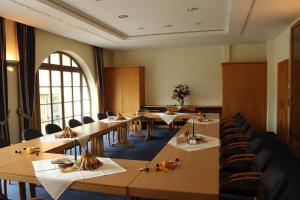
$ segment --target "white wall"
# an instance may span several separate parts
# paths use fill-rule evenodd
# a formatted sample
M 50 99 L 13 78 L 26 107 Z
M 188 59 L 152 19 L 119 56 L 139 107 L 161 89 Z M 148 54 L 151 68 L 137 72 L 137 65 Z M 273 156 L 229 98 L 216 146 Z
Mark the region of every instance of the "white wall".
M 189 85 L 191 90 L 191 94 L 187 99 L 186 104 L 209 105 L 222 105 L 222 75 L 221 62 L 245 62 L 266 61 L 266 48 L 265 44 L 244 44 L 242 45 L 212 46 L 203 46 L 179 48 L 142 50 L 130 51 L 114 51 L 114 66 L 118 67 L 123 66 L 144 66 L 146 69 L 145 73 L 146 101 L 146 105 L 156 105 L 173 104 L 177 102 L 171 100 L 172 91 L 175 86 L 180 83 L 185 83 Z

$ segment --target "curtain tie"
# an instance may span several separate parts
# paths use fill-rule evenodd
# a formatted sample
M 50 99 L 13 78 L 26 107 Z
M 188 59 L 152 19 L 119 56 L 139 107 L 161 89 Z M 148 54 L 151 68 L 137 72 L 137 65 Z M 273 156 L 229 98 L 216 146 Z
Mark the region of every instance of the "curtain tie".
M 23 112 L 23 110 L 19 108 L 17 111 L 17 114 L 24 118 L 28 120 L 33 120 L 33 118 L 29 115 Z
M 10 111 L 9 109 L 6 117 L 5 120 L 1 121 L 0 122 L 0 126 L 3 126 L 7 124 L 9 117 Z

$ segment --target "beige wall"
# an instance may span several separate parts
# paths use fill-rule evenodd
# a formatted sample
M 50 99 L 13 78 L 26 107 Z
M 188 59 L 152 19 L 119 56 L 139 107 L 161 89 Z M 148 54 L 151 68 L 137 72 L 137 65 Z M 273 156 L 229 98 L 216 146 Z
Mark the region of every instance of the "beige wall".
M 93 115 L 95 118 L 98 108 L 98 97 L 96 88 L 95 77 L 95 71 L 93 51 L 93 47 L 90 45 L 56 35 L 51 33 L 36 29 L 36 71 L 44 59 L 46 57 L 51 53 L 58 51 L 64 51 L 70 54 L 78 61 L 82 68 L 87 78 L 88 83 L 91 91 L 92 101 L 92 110 L 94 111 Z M 16 70 L 8 72 L 9 105 L 8 105 L 11 112 L 9 121 L 11 134 L 11 139 L 12 143 L 18 142 L 19 136 L 19 130 L 18 117 L 16 113 L 16 109 L 18 108 L 17 78 L 17 74 Z M 15 30 L 15 25 L 13 21 L 6 20 L 7 46 L 7 53 L 14 60 L 18 58 L 16 37 Z M 112 66 L 112 52 L 105 50 L 104 53 L 104 66 Z
M 264 44 L 247 44 L 235 45 L 231 45 L 230 52 L 230 61 L 233 62 L 249 62 L 249 61 L 253 62 L 257 62 L 266 61 L 267 57 L 266 46 L 266 44 L 262 43 Z
M 266 49 L 265 44 L 245 44 L 243 45 L 209 46 L 203 46 L 179 48 L 142 50 L 130 51 L 114 51 L 114 66 L 145 66 L 146 68 L 145 74 L 146 80 L 146 104 L 150 105 L 151 104 L 157 105 L 164 104 L 173 104 L 177 102 L 171 100 L 172 90 L 178 83 L 185 83 L 189 85 L 191 90 L 191 94 L 186 101 L 187 104 L 209 105 L 222 105 L 222 77 L 221 62 L 245 62 L 266 61 Z
M 11 143 L 15 143 L 19 141 L 19 125 L 18 114 L 17 116 L 16 111 L 18 108 L 18 87 L 17 72 L 16 68 L 11 68 L 11 70 L 9 70 L 7 74 L 8 80 L 8 108 L 10 111 L 9 119 L 9 123 L 10 135 Z M 14 25 L 14 22 L 9 20 L 5 20 L 6 36 L 6 42 L 7 60 L 18 60 L 17 40 L 16 39 L 16 29 Z
M 272 39 L 267 41 L 268 66 L 268 107 L 268 111 L 267 115 L 268 125 L 267 130 L 272 132 L 276 132 L 277 126 L 277 73 L 278 63 L 289 58 L 289 53 L 290 28 L 288 28 L 276 37 Z

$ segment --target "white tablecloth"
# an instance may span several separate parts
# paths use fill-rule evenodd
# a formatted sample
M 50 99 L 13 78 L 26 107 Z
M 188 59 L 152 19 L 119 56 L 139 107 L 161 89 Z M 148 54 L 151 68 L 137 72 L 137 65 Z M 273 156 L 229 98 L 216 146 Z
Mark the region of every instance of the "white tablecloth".
M 174 147 L 182 149 L 182 150 L 192 152 L 190 151 L 195 151 L 212 148 L 221 146 L 220 145 L 220 140 L 217 138 L 207 136 L 200 134 L 196 134 L 202 136 L 207 142 L 195 145 L 190 145 L 186 143 L 177 144 L 176 139 L 177 141 L 177 137 L 173 137 L 168 143 L 170 145 L 174 146 Z
M 77 140 L 83 148 L 84 147 L 86 146 L 88 141 L 90 137 L 90 134 L 80 134 L 76 136 L 78 137 L 72 138 L 59 138 L 55 137 L 55 133 L 53 134 L 45 135 L 42 137 L 40 137 L 41 142 L 44 143 L 58 142 L 63 141 L 72 141 Z
M 190 123 L 194 122 L 196 124 L 210 124 L 219 123 L 219 119 L 213 119 L 209 118 L 209 121 L 206 122 L 200 121 L 197 119 L 189 119 L 188 122 Z
M 36 177 L 53 199 L 58 199 L 65 190 L 75 181 L 82 179 L 91 178 L 101 176 L 109 175 L 117 173 L 126 172 L 127 170 L 123 168 L 109 158 L 101 158 L 97 158 L 104 164 L 96 170 L 90 171 L 77 171 L 69 173 L 62 173 L 60 168 L 56 164 L 52 164 L 51 161 L 56 159 L 53 159 L 36 161 L 32 161 L 35 172 Z

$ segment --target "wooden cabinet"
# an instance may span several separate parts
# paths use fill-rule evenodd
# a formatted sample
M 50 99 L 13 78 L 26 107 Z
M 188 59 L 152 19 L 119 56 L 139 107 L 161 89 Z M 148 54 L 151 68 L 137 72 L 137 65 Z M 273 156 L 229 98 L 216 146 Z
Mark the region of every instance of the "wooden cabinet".
M 266 121 L 267 99 L 267 65 L 264 61 L 263 63 L 224 63 L 222 68 L 223 84 L 223 107 L 222 111 L 223 117 L 227 117 L 237 112 L 241 112 L 245 117 L 251 126 L 255 128 L 257 132 L 262 132 L 266 131 Z
M 123 113 L 134 112 L 138 111 L 141 106 L 144 106 L 145 99 L 144 88 L 144 67 L 111 67 L 109 68 L 104 68 L 105 92 L 105 100 L 106 110 L 112 111 L 116 113 Z

